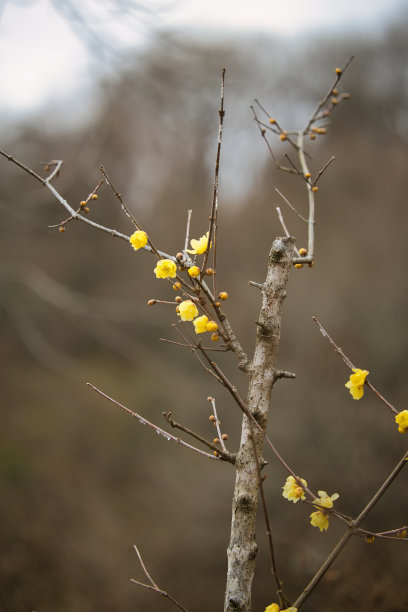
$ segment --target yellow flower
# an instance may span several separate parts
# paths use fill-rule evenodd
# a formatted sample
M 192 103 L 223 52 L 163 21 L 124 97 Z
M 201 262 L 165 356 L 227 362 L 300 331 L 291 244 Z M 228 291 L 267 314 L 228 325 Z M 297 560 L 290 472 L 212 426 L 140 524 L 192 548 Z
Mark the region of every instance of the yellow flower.
M 357 368 L 353 368 L 354 374 L 350 375 L 350 380 L 344 385 L 349 389 L 353 399 L 358 400 L 363 396 L 365 379 L 369 373 L 367 370 L 362 370 Z
M 319 506 L 326 508 L 332 508 L 333 506 L 333 502 L 340 497 L 338 493 L 334 493 L 332 496 L 328 496 L 326 492 L 324 491 L 318 491 L 318 496 L 319 494 L 320 499 L 316 499 L 312 502 L 316 505 Z
M 167 259 L 162 259 L 158 261 L 158 262 L 154 271 L 157 278 L 172 278 L 176 277 L 177 267 L 174 261 Z
M 209 232 L 207 232 L 207 233 L 197 240 L 198 239 L 192 239 L 191 242 L 192 249 L 187 249 L 187 252 L 191 254 L 200 254 L 204 253 L 207 249 L 208 244 Z M 210 247 L 211 249 L 211 244 Z
M 129 240 L 132 246 L 135 250 L 137 250 L 144 247 L 147 243 L 148 238 L 146 232 L 140 230 L 135 232 L 130 236 Z
M 273 603 L 266 607 L 264 612 L 280 612 L 279 604 Z
M 195 266 L 191 266 L 188 270 L 188 275 L 189 273 L 190 277 L 195 278 L 199 276 L 200 274 L 200 269 L 199 267 L 194 265 Z
M 202 316 L 196 318 L 193 322 L 195 328 L 195 332 L 196 334 L 203 333 L 207 331 L 207 324 L 209 320 L 207 316 L 206 315 L 202 315 Z
M 216 322 L 214 321 L 209 321 L 207 324 L 207 331 L 211 332 L 215 332 L 218 328 L 218 326 Z
M 395 420 L 398 425 L 398 431 L 401 433 L 406 433 L 408 430 L 408 410 L 404 410 L 395 416 Z
M 303 488 L 301 487 L 293 476 L 288 476 L 284 486 L 282 496 L 296 504 L 299 499 L 305 499 L 305 493 Z M 300 479 L 306 488 L 307 483 L 304 479 Z
M 314 526 L 319 527 L 320 531 L 326 530 L 327 531 L 329 524 L 329 519 L 327 515 L 322 511 L 315 511 L 317 512 L 313 512 L 310 516 L 311 520 L 311 525 Z
M 279 605 L 275 603 L 273 603 L 266 607 L 266 608 L 264 612 L 297 612 L 297 608 L 293 607 L 290 607 L 280 611 Z
M 194 318 L 198 316 L 199 312 L 195 304 L 190 300 L 185 300 L 179 304 L 178 309 L 178 313 L 182 321 L 193 321 Z
M 280 612 L 279 604 L 273 603 L 266 607 L 264 612 Z

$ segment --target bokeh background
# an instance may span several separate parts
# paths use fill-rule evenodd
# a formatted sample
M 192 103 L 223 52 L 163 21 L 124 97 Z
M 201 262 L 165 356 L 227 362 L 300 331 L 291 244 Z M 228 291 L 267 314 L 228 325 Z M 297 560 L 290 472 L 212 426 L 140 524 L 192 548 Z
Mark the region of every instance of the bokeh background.
M 369 392 L 355 403 L 344 387 L 349 372 L 311 320 L 316 315 L 356 365 L 370 371 L 373 382 L 398 409 L 406 409 L 407 317 L 406 257 L 408 137 L 408 10 L 405 2 L 320 3 L 289 2 L 289 14 L 274 13 L 272 3 L 208 3 L 203 11 L 200 3 L 70 2 L 2 2 L 0 27 L 2 56 L 1 147 L 40 173 L 46 160 L 64 159 L 64 167 L 54 185 L 74 207 L 97 185 L 102 163 L 129 206 L 161 249 L 175 253 L 183 247 L 187 209 L 193 209 L 192 236 L 201 236 L 207 228 L 216 147 L 221 67 L 226 67 L 226 112 L 220 178 L 218 285 L 230 294 L 225 311 L 248 352 L 253 348 L 259 296 L 247 280 L 263 281 L 271 241 L 282 232 L 274 207 L 280 205 L 299 247 L 306 244 L 305 228 L 277 197 L 275 185 L 305 213 L 306 195 L 302 182 L 275 170 L 249 108 L 257 97 L 286 129 L 301 128 L 333 80 L 334 68 L 356 55 L 340 86 L 352 97 L 333 114 L 327 134 L 309 147 L 316 173 L 332 154 L 336 159 L 321 180 L 317 199 L 316 266 L 292 272 L 285 306 L 279 366 L 297 373 L 296 381 L 279 381 L 273 392 L 269 434 L 289 464 L 315 488 L 340 493 L 339 510 L 356 516 L 402 455 L 407 445 L 388 410 Z M 171 604 L 129 581 L 144 578 L 132 546 L 137 543 L 155 580 L 193 612 L 222 608 L 234 474 L 231 466 L 208 461 L 170 444 L 88 389 L 87 380 L 162 427 L 162 411 L 171 410 L 175 419 L 211 438 L 207 395 L 214 395 L 231 451 L 238 448 L 241 416 L 229 397 L 184 349 L 159 342 L 160 337 L 177 339 L 170 325 L 177 319 L 171 306 L 147 307 L 148 298 L 170 299 L 167 284 L 153 277 L 154 258 L 81 224 L 71 223 L 64 234 L 48 227 L 65 219 L 65 212 L 48 191 L 4 158 L 0 159 L 1 255 L 0 279 L 1 373 L 0 482 L 0 611 L 5 612 L 79 612 L 171 609 Z M 405 611 L 408 607 L 406 579 L 407 550 L 405 542 L 365 543 L 358 538 L 346 548 L 303 609 Z M 289 597 L 295 599 L 340 536 L 344 528 L 333 520 L 326 534 L 309 526 L 309 507 L 290 504 L 280 496 L 286 474 L 266 448 L 267 491 L 279 567 Z M 407 523 L 406 474 L 402 474 L 363 524 L 370 530 L 389 530 Z M 260 519 L 258 564 L 253 593 L 255 611 L 275 600 L 269 569 L 264 527 Z M 90 218 L 129 234 L 133 231 L 109 189 L 103 186 Z M 246 381 L 229 354 L 219 362 L 244 395 Z M 286 149 L 274 142 L 276 153 Z

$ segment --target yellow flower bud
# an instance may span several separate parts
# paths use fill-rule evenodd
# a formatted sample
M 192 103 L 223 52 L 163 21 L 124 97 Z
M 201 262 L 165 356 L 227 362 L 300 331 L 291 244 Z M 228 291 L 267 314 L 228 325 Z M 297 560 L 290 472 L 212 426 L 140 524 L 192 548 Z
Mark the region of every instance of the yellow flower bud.
M 228 434 L 224 433 L 225 434 L 221 434 L 223 435 L 221 436 L 223 440 L 228 440 Z
M 80 205 L 82 208 L 86 206 L 86 201 L 82 201 L 81 200 Z
M 83 210 L 86 214 L 90 213 L 90 208 L 86 206 L 83 208 Z
M 337 75 L 341 75 L 342 73 L 342 69 L 338 67 L 337 68 L 336 66 L 335 71 Z
M 306 174 L 304 175 L 306 179 L 307 179 L 311 178 L 311 174 L 310 172 L 306 172 L 308 173 L 304 173 Z
M 303 264 L 301 263 L 296 263 L 294 267 L 298 269 L 301 269 L 303 266 Z
M 312 133 L 311 133 L 309 137 L 311 139 L 309 140 L 314 140 L 316 139 L 316 135 Z
M 279 137 L 282 142 L 287 140 L 287 134 L 285 133 L 281 133 Z
M 312 190 L 313 192 L 317 192 L 318 191 L 318 187 L 316 185 L 312 187 Z
M 212 268 L 208 268 L 205 270 L 205 274 L 208 276 L 212 276 L 214 274 L 214 270 Z
M 181 303 L 182 301 L 182 297 L 180 296 L 176 296 L 175 300 L 177 303 Z
M 206 329 L 207 327 L 207 331 L 212 332 L 213 332 L 217 331 L 218 327 L 217 323 L 214 321 L 209 321 L 207 324 Z
M 215 416 L 211 414 L 209 417 L 209 420 L 214 423 L 216 421 L 216 417 Z
M 156 300 L 155 299 L 152 299 L 148 300 L 147 304 L 150 306 L 154 305 L 156 302 Z
M 59 228 L 59 232 L 62 233 L 66 231 L 64 226 L 60 226 Z
M 93 200 L 99 199 L 98 198 L 98 196 L 95 192 L 94 195 L 93 193 L 91 197 L 92 199 Z
M 217 342 L 219 339 L 219 335 L 217 333 L 213 333 L 211 337 L 211 339 L 213 342 Z
M 276 124 L 276 120 L 274 118 L 270 118 L 269 121 L 269 123 L 273 125 L 274 124 Z
M 302 247 L 302 248 L 299 249 L 299 253 L 302 257 L 307 255 L 308 252 L 307 249 Z
M 229 298 L 227 297 L 229 297 L 227 292 L 220 292 L 218 297 L 222 300 L 225 300 Z
M 176 291 L 180 289 L 181 287 L 181 283 L 182 282 L 178 281 L 177 282 L 173 284 L 173 289 Z
M 219 444 L 220 443 L 220 439 L 217 437 L 213 439 L 213 443 L 215 444 Z
M 331 97 L 331 102 L 333 105 L 337 105 L 338 103 L 338 99 L 334 97 L 332 99 Z

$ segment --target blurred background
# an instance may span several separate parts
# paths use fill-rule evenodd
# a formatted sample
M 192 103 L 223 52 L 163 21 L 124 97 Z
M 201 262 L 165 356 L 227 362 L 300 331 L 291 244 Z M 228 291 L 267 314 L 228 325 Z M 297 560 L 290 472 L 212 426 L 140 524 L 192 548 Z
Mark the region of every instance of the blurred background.
M 335 68 L 356 55 L 339 88 L 352 96 L 333 113 L 326 135 L 309 144 L 313 174 L 333 155 L 337 158 L 318 183 L 316 266 L 292 272 L 284 313 L 279 367 L 296 372 L 297 380 L 279 381 L 273 391 L 269 434 L 288 463 L 316 489 L 340 493 L 337 509 L 355 517 L 404 453 L 407 441 L 398 433 L 391 413 L 369 392 L 355 403 L 344 387 L 350 373 L 311 320 L 315 314 L 356 366 L 370 371 L 372 383 L 400 410 L 406 409 L 407 305 L 406 263 L 408 128 L 408 11 L 406 1 L 348 2 L 292 1 L 277 9 L 272 2 L 172 2 L 14 0 L 0 2 L 1 147 L 41 174 L 44 161 L 64 159 L 64 166 L 54 185 L 75 208 L 97 186 L 102 163 L 126 202 L 159 247 L 172 254 L 183 248 L 187 210 L 193 209 L 191 236 L 200 237 L 207 229 L 216 148 L 221 67 L 226 67 L 225 120 L 220 177 L 218 288 L 230 293 L 224 309 L 248 353 L 252 353 L 260 295 L 247 282 L 264 280 L 267 256 L 274 237 L 282 234 L 275 208 L 280 205 L 298 246 L 306 246 L 305 228 L 274 192 L 276 186 L 306 215 L 306 193 L 302 181 L 276 171 L 249 109 L 256 97 L 286 130 L 302 128 L 333 81 Z M 1 366 L 0 491 L 0 612 L 79 612 L 171 609 L 171 604 L 131 583 L 129 578 L 145 579 L 132 546 L 137 544 L 154 579 L 192 612 L 222 608 L 234 473 L 231 466 L 206 460 L 164 440 L 88 389 L 88 381 L 164 428 L 163 410 L 171 410 L 176 420 L 212 439 L 207 395 L 214 395 L 231 452 L 238 448 L 241 416 L 227 395 L 184 349 L 159 342 L 159 337 L 178 339 L 170 325 L 177 319 L 171 305 L 146 306 L 149 298 L 173 299 L 167 285 L 153 276 L 153 258 L 82 224 L 71 223 L 64 234 L 48 227 L 66 218 L 63 208 L 40 184 L 2 157 L 0 161 L 1 252 L 0 283 Z M 408 610 L 406 579 L 407 547 L 403 541 L 366 543 L 358 538 L 347 546 L 302 610 Z M 288 597 L 294 600 L 344 531 L 332 520 L 327 534 L 309 525 L 310 507 L 290 504 L 280 496 L 286 474 L 266 448 L 266 487 L 279 567 Z M 363 523 L 368 530 L 388 530 L 407 523 L 405 472 Z M 259 561 L 253 591 L 254 611 L 276 600 L 269 570 L 263 521 L 259 520 Z M 133 230 L 107 186 L 101 187 L 90 218 L 129 235 Z M 229 354 L 218 361 L 244 395 L 246 380 Z M 275 153 L 290 152 L 274 140 Z

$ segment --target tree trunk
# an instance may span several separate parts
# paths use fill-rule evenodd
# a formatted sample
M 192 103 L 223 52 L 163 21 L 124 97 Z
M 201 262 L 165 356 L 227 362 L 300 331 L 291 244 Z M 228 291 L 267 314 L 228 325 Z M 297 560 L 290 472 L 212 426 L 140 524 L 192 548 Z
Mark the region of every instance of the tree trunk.
M 231 536 L 228 551 L 228 568 L 224 612 L 251 612 L 251 590 L 255 567 L 257 548 L 255 533 L 256 516 L 258 501 L 258 488 L 257 469 L 253 446 L 255 441 L 258 457 L 262 457 L 263 435 L 254 425 L 250 426 L 248 417 L 244 415 L 243 420 L 240 449 L 237 456 L 235 489 L 233 498 Z M 286 286 L 292 263 L 294 244 L 294 237 L 275 239 L 269 254 L 267 276 L 262 288 L 262 303 L 259 318 L 253 359 L 248 372 L 249 378 L 247 407 L 262 428 L 266 429 L 272 388 L 275 379 L 276 357 L 279 343 L 283 302 L 286 295 Z M 251 429 L 254 433 L 254 443 L 251 439 Z

